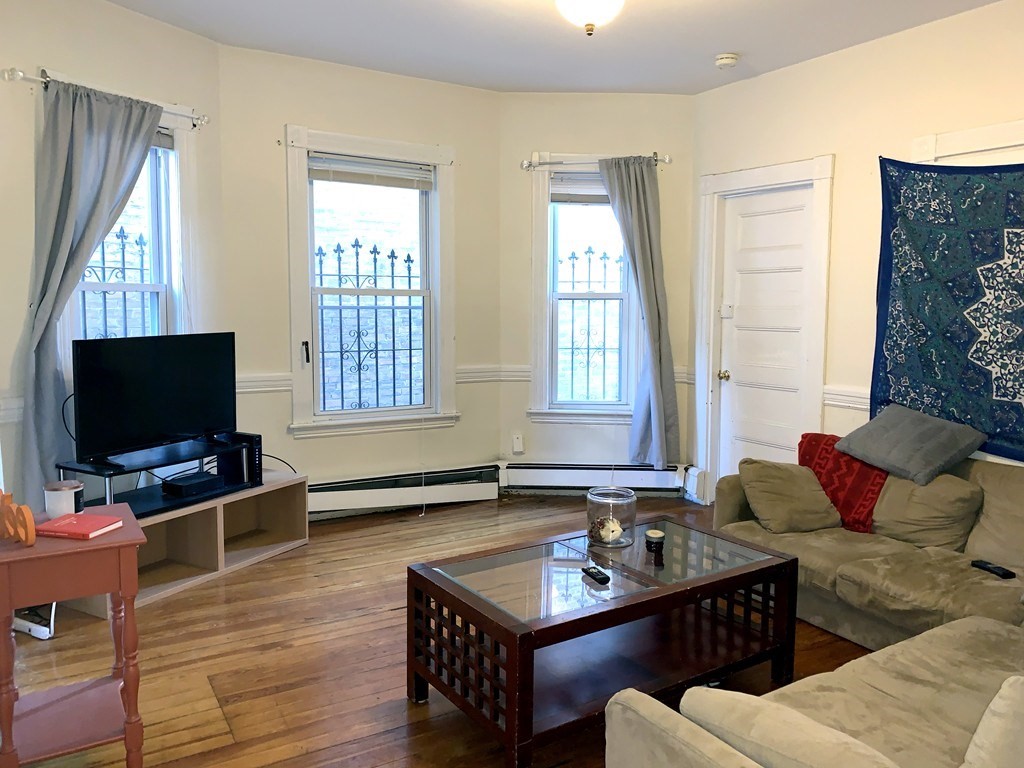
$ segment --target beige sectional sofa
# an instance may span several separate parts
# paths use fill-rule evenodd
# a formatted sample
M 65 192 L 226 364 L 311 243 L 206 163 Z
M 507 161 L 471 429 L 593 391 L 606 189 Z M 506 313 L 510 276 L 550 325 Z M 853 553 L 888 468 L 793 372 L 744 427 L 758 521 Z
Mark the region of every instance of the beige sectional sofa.
M 961 535 L 948 538 L 948 522 L 912 501 L 914 490 L 887 480 L 879 501 L 909 498 L 906 511 L 893 504 L 874 523 L 888 533 L 858 533 L 838 527 L 795 533 L 771 533 L 754 517 L 738 475 L 721 479 L 713 518 L 716 530 L 799 557 L 798 617 L 877 651 L 832 671 L 806 678 L 759 697 L 713 688 L 692 688 L 684 694 L 678 712 L 633 689 L 615 695 L 606 707 L 606 768 L 1019 768 L 1024 765 L 1024 505 L 1024 467 L 966 459 L 950 473 L 983 489 L 981 509 L 954 523 L 963 526 Z M 970 566 L 973 559 L 985 559 L 1017 571 L 1017 578 L 1005 580 Z M 940 540 L 945 546 L 918 546 Z
M 760 697 L 718 689 L 696 688 L 686 691 L 677 712 L 650 697 L 630 689 L 616 694 L 606 708 L 606 768 L 961 768 L 1017 768 L 1024 764 L 1024 629 L 992 619 L 973 617 L 954 621 L 851 662 L 830 673 L 811 676 Z
M 713 526 L 736 537 L 799 557 L 798 617 L 871 649 L 881 648 L 961 617 L 983 616 L 1020 626 L 1024 620 L 1024 467 L 969 459 L 953 468 L 950 473 L 983 489 L 983 501 L 977 516 L 967 522 L 969 532 L 961 552 L 952 547 L 918 546 L 909 541 L 928 540 L 935 520 L 919 515 L 898 521 L 886 519 L 886 528 L 900 537 L 830 528 L 800 533 L 771 533 L 760 524 L 748 504 L 738 475 L 723 477 L 718 484 Z M 970 566 L 973 559 L 985 559 L 1014 570 L 1018 577 L 1006 581 Z M 916 525 L 922 536 L 913 536 Z

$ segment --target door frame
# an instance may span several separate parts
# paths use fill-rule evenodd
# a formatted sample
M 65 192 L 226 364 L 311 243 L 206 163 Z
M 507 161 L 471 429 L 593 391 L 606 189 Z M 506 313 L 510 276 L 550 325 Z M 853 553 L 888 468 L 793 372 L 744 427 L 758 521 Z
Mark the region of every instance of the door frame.
M 713 503 L 719 472 L 721 421 L 717 374 L 721 357 L 721 325 L 720 308 L 724 285 L 723 262 L 725 205 L 729 198 L 796 187 L 811 186 L 812 221 L 810 238 L 812 282 L 820 288 L 820 300 L 812 309 L 809 326 L 820 328 L 820 333 L 812 337 L 807 363 L 810 370 L 819 369 L 822 375 L 815 378 L 816 386 L 809 394 L 819 405 L 819 430 L 823 409 L 825 356 L 832 183 L 834 172 L 834 155 L 821 155 L 812 159 L 700 177 L 700 226 L 695 278 L 695 367 L 696 465 L 707 472 L 702 503 Z

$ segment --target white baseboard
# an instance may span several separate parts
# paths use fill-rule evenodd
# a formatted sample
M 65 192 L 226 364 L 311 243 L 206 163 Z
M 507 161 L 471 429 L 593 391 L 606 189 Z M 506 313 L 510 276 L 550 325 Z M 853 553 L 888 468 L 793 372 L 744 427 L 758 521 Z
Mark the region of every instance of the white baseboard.
M 677 491 L 683 486 L 682 469 L 659 470 L 633 466 L 545 464 L 521 464 L 509 463 L 502 474 L 502 486 L 520 489 L 583 489 L 607 485 L 617 485 L 635 489 Z
M 432 505 L 498 499 L 498 483 L 474 483 L 408 488 L 381 489 L 309 493 L 309 519 L 313 521 L 363 514 L 373 511 Z

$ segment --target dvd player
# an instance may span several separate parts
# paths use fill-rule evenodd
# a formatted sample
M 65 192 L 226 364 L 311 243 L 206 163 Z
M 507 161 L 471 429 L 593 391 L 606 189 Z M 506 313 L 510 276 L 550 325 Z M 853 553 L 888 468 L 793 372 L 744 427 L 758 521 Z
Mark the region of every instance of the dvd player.
M 212 492 L 224 487 L 225 482 L 223 477 L 207 472 L 198 472 L 166 479 L 162 482 L 162 490 L 165 495 L 183 498 L 197 496 Z

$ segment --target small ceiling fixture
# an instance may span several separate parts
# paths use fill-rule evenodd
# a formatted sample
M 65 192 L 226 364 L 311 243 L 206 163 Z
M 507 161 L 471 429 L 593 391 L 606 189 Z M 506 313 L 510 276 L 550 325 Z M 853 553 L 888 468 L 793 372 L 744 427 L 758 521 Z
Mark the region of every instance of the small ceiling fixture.
M 720 69 L 730 69 L 736 66 L 740 59 L 739 54 L 733 53 L 721 53 L 717 55 L 716 54 L 714 62 L 716 67 Z
M 624 0 L 556 0 L 556 5 L 559 11 L 570 23 L 584 28 L 587 36 L 593 36 L 596 27 L 606 24 L 616 17 L 624 5 Z

